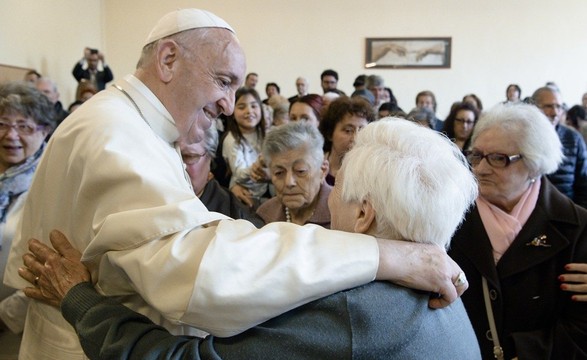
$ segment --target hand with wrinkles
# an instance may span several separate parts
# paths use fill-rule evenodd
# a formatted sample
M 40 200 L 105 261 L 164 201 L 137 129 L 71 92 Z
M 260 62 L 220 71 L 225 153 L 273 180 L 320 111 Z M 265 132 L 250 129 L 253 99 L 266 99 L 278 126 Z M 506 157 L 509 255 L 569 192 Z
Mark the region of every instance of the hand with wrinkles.
M 64 234 L 54 229 L 50 234 L 50 240 L 55 250 L 54 250 L 35 239 L 29 240 L 29 249 L 31 253 L 25 254 L 23 257 L 25 267 L 19 269 L 19 275 L 35 286 L 25 288 L 24 293 L 29 297 L 51 305 L 59 307 L 62 300 L 69 290 L 76 285 L 83 282 L 91 282 L 91 277 L 89 271 L 81 262 L 81 253 L 73 247 Z

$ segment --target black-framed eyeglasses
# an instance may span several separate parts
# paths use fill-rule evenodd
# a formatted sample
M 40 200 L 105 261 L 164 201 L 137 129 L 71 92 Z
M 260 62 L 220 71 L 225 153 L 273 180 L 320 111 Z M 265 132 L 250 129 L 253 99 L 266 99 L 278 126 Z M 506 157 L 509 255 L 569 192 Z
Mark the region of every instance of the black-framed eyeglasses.
M 461 124 L 470 126 L 474 124 L 475 124 L 475 122 L 474 120 L 464 119 L 455 118 L 454 122 L 455 121 L 457 123 L 461 123 Z
M 8 122 L 0 121 L 0 135 L 5 135 L 12 127 L 20 135 L 31 135 L 37 131 L 43 128 L 43 126 L 32 123 L 24 122 L 17 123 L 13 124 Z
M 482 152 L 473 150 L 468 150 L 464 152 L 467 159 L 472 166 L 476 166 L 485 158 L 489 165 L 496 168 L 504 168 L 515 162 L 516 162 L 524 157 L 520 154 L 514 155 L 508 155 L 500 153 L 496 153 L 484 154 Z

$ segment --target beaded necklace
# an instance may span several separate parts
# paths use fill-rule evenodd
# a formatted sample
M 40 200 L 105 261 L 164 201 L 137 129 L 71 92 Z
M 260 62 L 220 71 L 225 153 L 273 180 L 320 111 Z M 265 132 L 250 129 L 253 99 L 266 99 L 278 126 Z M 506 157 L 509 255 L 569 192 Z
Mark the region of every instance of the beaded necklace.
M 288 207 L 284 207 L 285 211 L 286 222 L 291 223 L 291 215 Z M 314 214 L 314 210 L 313 210 L 308 219 L 308 220 L 311 219 Z

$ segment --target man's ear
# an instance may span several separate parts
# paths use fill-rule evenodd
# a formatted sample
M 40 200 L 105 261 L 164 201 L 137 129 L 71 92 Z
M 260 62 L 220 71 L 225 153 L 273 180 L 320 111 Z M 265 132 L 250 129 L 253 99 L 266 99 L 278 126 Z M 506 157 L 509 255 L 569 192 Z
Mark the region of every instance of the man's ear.
M 171 39 L 166 39 L 160 41 L 157 48 L 157 62 L 156 66 L 158 75 L 161 81 L 165 83 L 169 83 L 172 79 L 175 71 L 176 71 L 180 54 L 180 49 L 178 43 Z
M 371 227 L 375 225 L 375 212 L 373 207 L 371 203 L 367 200 L 363 200 L 363 201 L 359 209 L 359 213 L 357 217 L 354 228 L 354 232 L 358 233 L 362 233 L 364 234 L 368 233 Z

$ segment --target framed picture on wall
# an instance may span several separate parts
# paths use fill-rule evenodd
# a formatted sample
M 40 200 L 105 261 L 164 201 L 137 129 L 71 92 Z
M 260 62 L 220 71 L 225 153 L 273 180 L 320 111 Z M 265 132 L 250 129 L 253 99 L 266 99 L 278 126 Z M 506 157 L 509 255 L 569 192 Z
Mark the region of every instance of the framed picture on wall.
M 448 37 L 413 37 L 409 38 L 366 38 L 366 53 L 365 68 L 450 68 L 451 64 L 451 46 L 452 38 Z

